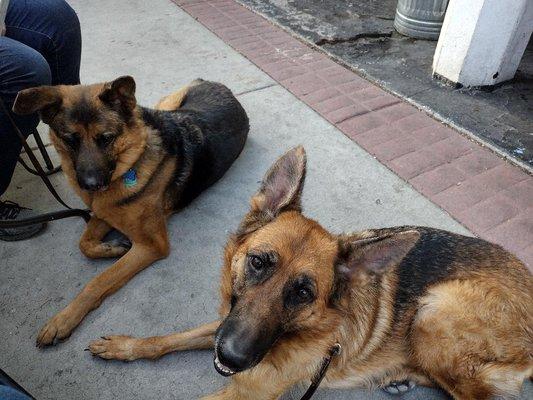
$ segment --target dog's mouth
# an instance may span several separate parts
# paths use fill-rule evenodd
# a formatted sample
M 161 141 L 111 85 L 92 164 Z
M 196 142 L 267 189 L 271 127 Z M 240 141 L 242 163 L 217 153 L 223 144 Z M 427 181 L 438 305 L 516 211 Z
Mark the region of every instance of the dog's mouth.
M 214 355 L 214 365 L 217 372 L 222 375 L 226 377 L 232 376 L 238 372 L 226 366 L 219 360 L 218 353 L 218 342 L 217 340 L 215 344 Z
M 102 186 L 92 191 L 94 193 L 99 193 L 107 191 L 109 187 L 109 185 L 106 185 Z
M 108 190 L 109 186 L 110 185 L 107 185 L 92 189 L 84 189 L 85 191 L 93 194 L 96 193 L 102 193 Z
M 250 369 L 256 366 L 263 358 L 263 356 L 257 356 L 250 364 L 245 367 L 241 368 L 232 368 L 227 366 L 222 363 L 218 356 L 218 341 L 215 341 L 214 356 L 214 365 L 217 372 L 223 376 L 228 377 L 236 374 Z
M 77 181 L 79 187 L 84 191 L 90 193 L 101 193 L 106 191 L 109 189 L 110 183 L 106 183 L 96 184 L 93 183 L 89 184 L 79 179 Z
M 214 361 L 214 365 L 217 372 L 222 375 L 226 377 L 232 376 L 233 375 L 237 373 L 237 371 L 235 371 L 228 367 L 222 364 L 219 359 L 217 354 L 215 353 Z

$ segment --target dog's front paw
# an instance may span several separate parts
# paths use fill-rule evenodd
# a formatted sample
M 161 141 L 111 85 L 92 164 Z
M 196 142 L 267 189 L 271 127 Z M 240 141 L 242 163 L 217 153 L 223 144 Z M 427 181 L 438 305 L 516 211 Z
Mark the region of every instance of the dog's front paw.
M 67 311 L 63 310 L 48 321 L 41 330 L 36 340 L 36 344 L 38 347 L 42 347 L 56 344 L 58 341 L 69 337 L 73 330 L 79 324 L 79 319 Z
M 99 340 L 96 340 L 90 343 L 88 349 L 92 354 L 93 356 L 97 356 L 104 359 L 114 359 L 126 361 L 131 361 L 140 358 L 134 353 L 137 346 L 138 339 L 127 336 L 118 335 L 116 336 L 107 336 L 103 337 Z
M 402 394 L 410 390 L 415 387 L 415 383 L 411 381 L 407 380 L 403 381 L 396 381 L 390 382 L 388 386 L 382 387 L 384 391 L 390 394 Z

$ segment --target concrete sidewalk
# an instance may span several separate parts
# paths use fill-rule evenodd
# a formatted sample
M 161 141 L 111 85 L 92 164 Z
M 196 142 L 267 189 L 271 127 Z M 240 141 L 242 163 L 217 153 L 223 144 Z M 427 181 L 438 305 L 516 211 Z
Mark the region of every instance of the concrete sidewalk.
M 136 0 L 94 1 L 72 0 L 71 4 L 79 14 L 84 40 L 81 80 L 86 83 L 112 79 L 125 73 L 136 77 L 140 104 L 153 104 L 159 97 L 197 77 L 221 81 L 233 89 L 249 114 L 251 125 L 250 137 L 243 153 L 223 179 L 182 212 L 171 219 L 169 229 L 172 249 L 170 257 L 147 269 L 88 316 L 67 342 L 41 351 L 34 347 L 36 333 L 48 319 L 67 304 L 87 281 L 109 265 L 110 261 L 89 261 L 80 254 L 76 244 L 84 228 L 81 220 L 65 220 L 53 223 L 43 235 L 26 242 L 0 244 L 0 367 L 38 399 L 192 399 L 209 393 L 224 384 L 225 379 L 214 371 L 211 352 L 192 352 L 169 355 L 155 362 L 140 361 L 129 364 L 93 359 L 84 349 L 89 341 L 104 334 L 156 335 L 189 328 L 215 318 L 218 305 L 218 283 L 222 250 L 227 234 L 234 229 L 247 208 L 249 196 L 257 189 L 258 182 L 272 161 L 292 145 L 303 144 L 307 149 L 309 170 L 304 197 L 306 213 L 335 231 L 404 224 L 428 225 L 468 234 L 466 230 L 439 208 L 413 189 L 329 123 L 168 0 Z M 57 208 L 39 181 L 19 168 L 6 197 L 38 209 L 49 210 Z M 386 399 L 391 397 L 382 392 L 321 390 L 315 399 Z M 402 397 L 406 399 L 445 399 L 440 391 L 428 389 L 417 389 Z M 80 204 L 59 174 L 53 177 L 54 184 L 71 204 Z M 301 390 L 285 397 L 297 399 Z

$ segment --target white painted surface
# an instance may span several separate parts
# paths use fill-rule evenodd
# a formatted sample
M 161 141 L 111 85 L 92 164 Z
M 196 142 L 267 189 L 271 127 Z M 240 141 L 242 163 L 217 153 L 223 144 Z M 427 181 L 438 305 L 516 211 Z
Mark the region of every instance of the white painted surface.
M 533 0 L 451 0 L 449 4 L 436 50 L 433 63 L 433 72 L 453 82 L 460 83 L 465 86 L 482 86 L 493 85 L 513 78 L 533 30 Z
M 3 36 L 5 33 L 5 20 L 9 3 L 9 0 L 0 0 L 0 36 Z

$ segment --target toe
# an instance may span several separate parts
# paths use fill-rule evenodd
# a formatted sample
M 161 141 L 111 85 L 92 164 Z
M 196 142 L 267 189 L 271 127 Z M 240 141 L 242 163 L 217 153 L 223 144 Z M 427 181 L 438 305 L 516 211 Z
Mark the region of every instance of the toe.
M 98 354 L 98 358 L 99 357 L 103 359 L 109 360 L 116 359 L 120 359 L 117 354 L 105 351 L 103 352 Z
M 38 336 L 36 342 L 37 346 L 42 348 L 43 347 L 49 345 L 51 345 L 56 337 L 57 333 L 57 329 L 54 325 L 50 324 L 48 324 L 43 327 Z
M 409 390 L 409 388 L 407 384 L 403 383 L 402 383 L 397 386 L 397 387 L 400 393 L 401 392 L 407 392 L 405 391 Z
M 392 382 L 387 386 L 383 388 L 384 391 L 390 394 L 401 394 L 406 392 L 412 389 L 415 385 L 415 383 L 411 381 L 407 380 L 403 381 L 396 381 Z
M 88 348 L 90 352 L 94 355 L 97 355 L 104 352 L 106 349 L 106 341 L 104 340 L 97 340 L 90 343 Z
M 395 386 L 390 385 L 390 386 L 385 387 L 384 390 L 385 391 L 388 393 L 393 394 L 398 394 L 399 392 L 398 388 Z

